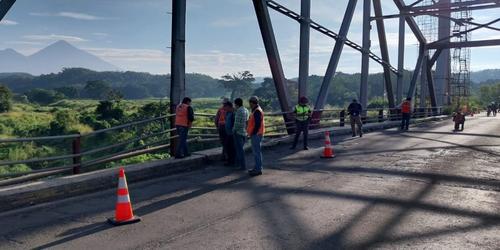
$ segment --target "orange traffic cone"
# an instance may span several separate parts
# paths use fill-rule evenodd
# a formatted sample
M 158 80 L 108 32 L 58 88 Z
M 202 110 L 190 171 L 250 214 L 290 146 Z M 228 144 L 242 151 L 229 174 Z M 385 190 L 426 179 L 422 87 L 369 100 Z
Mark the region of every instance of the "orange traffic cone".
M 321 158 L 334 158 L 335 156 L 331 143 L 330 138 L 330 133 L 331 132 L 327 131 L 325 133 L 325 145 L 323 155 L 322 154 Z
M 141 220 L 140 217 L 134 216 L 128 190 L 127 181 L 126 182 L 125 172 L 122 167 L 119 172 L 119 178 L 117 196 L 117 200 L 115 210 L 115 218 L 109 218 L 108 221 L 111 224 L 116 226 L 121 225 L 129 224 L 138 222 Z

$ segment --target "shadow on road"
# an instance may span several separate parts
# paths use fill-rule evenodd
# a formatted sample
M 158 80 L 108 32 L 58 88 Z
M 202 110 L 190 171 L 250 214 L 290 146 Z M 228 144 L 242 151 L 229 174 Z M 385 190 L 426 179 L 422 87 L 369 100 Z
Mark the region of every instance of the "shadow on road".
M 480 185 L 492 190 L 500 191 L 500 181 L 438 173 L 427 173 L 381 168 L 334 166 L 322 163 L 317 157 L 304 159 L 306 163 L 285 162 L 287 155 L 272 159 L 277 163 L 281 161 L 284 165 L 269 169 L 297 173 L 292 177 L 299 178 L 302 172 L 317 172 L 329 174 L 327 178 L 334 178 L 335 174 L 344 173 L 359 175 L 379 175 L 417 179 L 425 182 L 421 189 L 410 197 L 398 198 L 382 195 L 373 195 L 362 193 L 318 190 L 314 188 L 315 183 L 300 187 L 279 186 L 275 183 L 260 184 L 252 181 L 243 173 L 227 181 L 215 184 L 209 183 L 216 179 L 225 177 L 235 173 L 227 170 L 204 176 L 199 172 L 196 181 L 192 181 L 151 194 L 139 196 L 136 202 L 143 202 L 183 190 L 195 190 L 188 193 L 160 200 L 138 207 L 135 211 L 136 215 L 144 216 L 173 206 L 218 190 L 246 191 L 252 200 L 254 209 L 258 209 L 259 218 L 265 225 L 269 234 L 281 248 L 298 248 L 289 242 L 290 237 L 297 237 L 304 245 L 306 249 L 332 249 L 345 248 L 368 249 L 383 243 L 391 243 L 442 236 L 460 232 L 467 232 L 500 226 L 500 215 L 471 208 L 461 208 L 428 202 L 423 199 L 433 191 L 436 184 L 451 183 L 461 185 Z M 339 202 L 348 201 L 362 202 L 365 206 L 340 225 L 338 230 L 318 239 L 310 232 L 293 206 L 284 198 L 291 195 L 319 199 L 334 199 Z M 475 222 L 465 225 L 452 225 L 445 228 L 420 230 L 420 232 L 396 235 L 390 234 L 406 218 L 413 213 L 422 211 L 443 216 L 457 216 L 471 219 Z M 353 242 L 349 240 L 349 233 L 378 206 L 387 206 L 398 210 L 378 226 L 376 232 L 363 241 Z M 444 147 L 425 147 L 404 149 L 367 151 L 363 154 L 370 154 L 386 152 L 401 152 L 417 150 L 429 150 L 455 148 L 464 148 L 489 154 L 498 157 L 496 153 L 478 147 L 492 147 L 500 145 L 461 145 L 447 141 L 410 135 L 420 133 L 453 134 L 445 132 L 420 132 L 402 133 L 390 131 L 385 133 L 397 134 L 403 138 L 412 138 L 434 141 L 451 145 Z M 106 222 L 100 222 L 69 229 L 57 236 L 62 238 L 38 247 L 37 249 L 51 248 L 68 242 L 112 229 Z M 91 215 L 99 214 L 111 210 L 107 205 L 94 210 Z M 34 228 L 29 228 L 19 234 L 26 234 L 49 226 L 40 225 Z M 139 189 L 146 189 L 146 184 L 138 185 Z M 343 153 L 342 156 L 350 156 L 355 154 Z M 474 134 L 460 134 L 475 136 L 485 136 Z M 266 180 L 265 174 L 261 180 Z M 157 181 L 162 184 L 167 181 Z

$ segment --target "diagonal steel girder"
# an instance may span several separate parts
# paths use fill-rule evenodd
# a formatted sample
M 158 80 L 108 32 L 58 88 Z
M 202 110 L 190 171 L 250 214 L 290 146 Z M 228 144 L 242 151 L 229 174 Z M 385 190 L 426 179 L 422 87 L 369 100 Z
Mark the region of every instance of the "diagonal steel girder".
M 3 19 L 8 12 L 16 1 L 17 0 L 1 0 L 0 3 L 0 21 L 3 20 Z
M 431 107 L 436 108 L 437 106 L 437 100 L 435 90 L 434 84 L 435 85 L 433 76 L 432 71 L 432 65 L 428 55 L 427 55 L 425 59 L 426 61 L 427 59 L 426 68 L 424 69 L 427 75 L 427 82 L 429 91 L 429 95 L 431 103 Z
M 429 45 L 433 45 L 441 43 L 445 41 L 449 41 L 450 39 L 454 37 L 458 37 L 461 35 L 469 33 L 476 30 L 488 27 L 488 26 L 498 22 L 500 21 L 500 18 L 494 20 L 484 24 L 482 24 L 474 28 L 473 28 L 463 31 L 455 33 L 453 35 L 445 37 L 433 42 L 428 44 Z
M 425 55 L 425 45 L 423 45 L 421 43 L 419 51 L 419 55 L 416 63 L 415 70 L 414 70 L 410 84 L 410 86 L 407 94 L 407 98 L 413 98 L 415 94 L 416 85 L 417 83 L 418 77 L 422 68 L 423 63 Z
M 301 19 L 301 15 L 289 9 L 273 0 L 267 0 L 267 4 L 270 8 L 287 16 L 299 22 Z M 310 28 L 311 28 L 319 32 L 336 40 L 339 40 L 339 35 L 335 32 L 323 26 L 312 20 L 310 20 Z M 385 61 L 374 53 L 370 51 L 369 56 L 370 58 L 383 66 L 389 67 L 394 74 L 399 74 L 399 71 L 389 63 Z M 361 46 L 350 40 L 348 38 L 344 38 L 346 45 L 362 53 L 364 52 Z
M 425 44 L 427 43 L 426 39 L 415 20 L 412 16 L 405 16 L 405 20 L 419 42 L 421 44 Z M 400 12 L 405 13 L 406 6 L 403 0 L 393 0 L 395 4 L 398 8 Z
M 384 20 L 380 19 L 377 19 L 376 22 L 377 27 L 382 59 L 390 64 L 390 60 L 388 48 Z M 394 96 L 390 69 L 384 65 L 384 74 L 386 90 L 389 108 L 394 108 L 395 106 Z M 381 16 L 383 15 L 382 11 L 381 0 L 373 0 L 373 4 L 374 12 L 375 16 Z
M 315 105 L 315 110 L 320 110 L 324 108 L 329 90 L 330 84 L 335 74 L 346 39 L 354 13 L 357 4 L 357 0 L 349 0 L 348 4 L 341 26 L 339 33 L 339 38 L 336 42 L 324 77 L 317 99 Z M 316 114 L 314 117 L 318 116 Z
M 287 80 L 285 77 L 274 32 L 268 9 L 266 4 L 266 0 L 253 0 L 253 3 L 258 21 L 259 26 L 271 71 L 278 97 L 285 124 L 292 121 L 290 116 L 291 110 L 287 89 Z M 289 134 L 293 133 L 293 130 L 288 129 Z

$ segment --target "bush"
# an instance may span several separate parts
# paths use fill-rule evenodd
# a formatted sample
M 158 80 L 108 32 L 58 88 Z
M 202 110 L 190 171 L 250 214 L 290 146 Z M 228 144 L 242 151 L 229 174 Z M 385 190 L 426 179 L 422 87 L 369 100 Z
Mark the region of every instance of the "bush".
M 381 97 L 377 97 L 370 100 L 368 105 L 367 108 L 370 109 L 380 109 L 388 107 L 388 102 L 385 98 Z
M 9 88 L 3 85 L 0 85 L 0 113 L 2 113 L 9 112 L 12 108 L 12 94 Z
M 112 119 L 120 121 L 124 118 L 124 111 L 117 103 L 110 101 L 100 101 L 100 102 L 95 111 L 95 113 L 98 119 L 103 120 L 112 120 Z
M 26 97 L 27 96 L 29 101 L 32 102 L 42 105 L 47 105 L 56 102 L 65 98 L 63 94 L 56 92 L 52 90 L 38 89 L 33 89 L 26 93 Z

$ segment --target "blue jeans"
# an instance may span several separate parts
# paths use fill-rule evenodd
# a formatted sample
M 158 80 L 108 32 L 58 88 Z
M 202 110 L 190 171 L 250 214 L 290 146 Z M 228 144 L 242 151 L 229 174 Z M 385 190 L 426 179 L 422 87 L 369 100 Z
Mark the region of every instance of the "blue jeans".
M 187 127 L 180 126 L 176 126 L 178 137 L 179 135 L 179 138 L 175 156 L 178 157 L 184 157 L 189 155 L 187 141 L 188 134 L 189 128 Z
M 238 134 L 234 134 L 233 139 L 234 137 L 234 141 L 236 157 L 235 165 L 241 168 L 246 168 L 245 155 L 244 149 L 244 145 L 246 140 L 246 137 Z
M 255 163 L 255 167 L 254 170 L 259 171 L 261 171 L 263 167 L 262 166 L 262 157 L 261 144 L 263 136 L 261 135 L 252 135 L 251 138 L 252 151 L 254 156 Z

